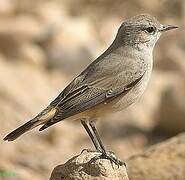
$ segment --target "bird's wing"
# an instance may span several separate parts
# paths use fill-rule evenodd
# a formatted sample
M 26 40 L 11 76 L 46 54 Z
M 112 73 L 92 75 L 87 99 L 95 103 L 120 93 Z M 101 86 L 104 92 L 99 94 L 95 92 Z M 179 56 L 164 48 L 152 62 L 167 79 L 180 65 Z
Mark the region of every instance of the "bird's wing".
M 52 125 L 64 119 L 84 111 L 89 109 L 97 105 L 111 100 L 121 94 L 126 93 L 131 89 L 138 83 L 139 83 L 143 76 L 146 71 L 140 71 L 127 68 L 132 66 L 126 66 L 119 68 L 114 66 L 121 64 L 113 63 L 113 67 L 109 66 L 108 69 L 103 68 L 97 64 L 90 66 L 83 72 L 65 88 L 63 92 L 51 103 L 51 106 L 55 106 L 57 110 L 55 116 L 43 125 L 39 130 L 43 130 Z M 137 74 L 134 72 L 142 72 Z M 115 73 L 115 68 L 117 69 Z M 110 76 L 107 74 L 109 72 Z M 126 64 L 128 63 L 123 63 Z
M 60 119 L 63 119 L 73 115 L 84 111 L 88 109 L 101 103 L 109 101 L 114 98 L 120 95 L 121 94 L 126 93 L 130 90 L 141 80 L 143 76 L 142 76 L 135 80 L 136 81 L 131 82 L 123 87 L 123 86 L 116 87 L 112 88 L 102 88 L 95 86 L 93 86 L 85 85 L 67 95 L 58 105 L 57 108 L 59 108 L 59 111 L 57 115 L 55 118 L 56 120 L 58 115 L 59 120 Z
M 86 86 L 90 86 L 105 89 L 109 89 L 114 88 L 121 85 L 123 87 L 136 80 L 142 76 L 143 72 L 147 71 L 146 70 L 146 67 L 144 63 L 141 63 L 130 58 L 117 57 L 117 56 L 113 54 L 109 54 L 111 55 L 105 57 L 105 58 L 101 59 L 101 56 L 93 62 L 78 76 L 50 103 L 50 106 L 55 107 L 60 103 L 68 96 L 69 97 L 72 93 L 73 95 L 76 91 L 80 91 L 82 87 Z

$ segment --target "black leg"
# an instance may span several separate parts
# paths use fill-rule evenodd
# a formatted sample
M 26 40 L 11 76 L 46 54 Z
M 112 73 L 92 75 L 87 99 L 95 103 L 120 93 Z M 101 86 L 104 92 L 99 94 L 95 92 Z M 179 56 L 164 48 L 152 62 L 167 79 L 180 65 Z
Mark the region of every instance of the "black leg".
M 118 168 L 121 164 L 122 165 L 126 163 L 122 163 L 119 159 L 117 159 L 114 154 L 114 157 L 112 151 L 111 153 L 106 151 L 104 146 L 101 140 L 97 130 L 95 126 L 95 121 L 90 121 L 89 124 L 91 127 L 94 133 L 94 135 L 95 135 L 101 149 L 100 152 L 101 150 L 102 155 L 100 156 L 94 157 L 92 160 L 92 161 L 97 159 L 102 158 L 108 159 L 112 162 L 111 163 L 113 162 L 118 165 Z
M 101 140 L 98 132 L 95 126 L 95 122 L 94 121 L 90 121 L 89 124 L 91 127 L 96 137 L 96 139 L 97 139 L 99 144 L 101 148 L 101 152 L 104 154 L 106 154 L 106 151 L 104 146 Z
M 97 151 L 101 151 L 99 144 L 96 138 L 92 133 L 89 128 L 85 120 L 81 120 L 81 123 L 90 137 Z

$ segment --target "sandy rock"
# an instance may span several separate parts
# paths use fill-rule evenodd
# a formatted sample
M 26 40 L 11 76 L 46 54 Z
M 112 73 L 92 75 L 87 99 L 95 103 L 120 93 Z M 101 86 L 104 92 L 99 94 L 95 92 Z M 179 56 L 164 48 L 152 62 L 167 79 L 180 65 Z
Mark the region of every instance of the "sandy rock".
M 174 32 L 170 34 L 170 38 L 166 37 L 165 36 L 163 43 L 162 41 L 161 46 L 156 48 L 158 53 L 156 53 L 156 59 L 157 69 L 158 69 L 164 72 L 165 71 L 169 71 L 177 73 L 185 73 L 185 65 L 184 60 L 185 52 L 183 48 L 184 45 L 176 42 L 174 41 L 177 41 L 177 36 L 176 32 Z M 183 39 L 177 42 L 184 41 Z M 169 41 L 172 43 L 167 43 Z M 180 33 L 179 36 L 180 38 Z
M 169 135 L 173 135 L 183 131 L 185 131 L 185 93 L 184 88 L 185 90 L 185 84 L 182 77 L 178 77 L 174 78 L 174 79 L 173 83 L 169 84 L 168 86 L 164 88 L 161 94 L 161 101 L 159 105 L 158 109 L 156 113 L 158 122 L 156 129 L 160 129 L 160 131 Z
M 15 19 L 11 18 L 7 18 L 0 20 L 0 51 L 9 57 L 16 57 L 19 53 L 19 48 L 22 44 L 23 42 L 27 42 L 31 41 L 32 42 L 41 38 L 42 38 L 43 30 L 39 23 L 32 18 L 28 16 L 20 16 Z
M 90 180 L 113 180 L 111 179 L 118 180 L 128 180 L 127 172 L 126 171 L 126 167 L 123 165 L 118 168 L 118 166 L 113 163 L 112 165 L 109 160 L 105 159 L 101 159 L 95 160 L 93 163 L 89 161 L 98 154 L 99 156 L 99 153 L 95 152 L 91 152 L 83 151 L 81 154 L 76 156 L 72 158 L 64 164 L 55 167 L 51 175 L 50 180 L 62 180 L 60 179 L 67 180 L 77 180 L 75 179 L 81 180 L 85 180 L 83 179 Z
M 6 18 L 0 21 L 0 36 L 10 38 L 10 37 L 14 38 L 18 41 L 25 40 L 31 40 L 38 39 L 43 31 L 39 23 L 30 16 L 19 16 L 15 18 L 17 19 Z
M 60 28 L 59 25 L 56 29 L 52 30 L 52 37 L 50 38 L 50 42 L 47 46 L 47 50 L 49 58 L 48 58 L 50 66 L 51 66 L 55 68 L 61 67 L 59 68 L 64 72 L 68 74 L 76 74 L 78 73 L 94 59 L 93 54 L 95 54 L 99 46 L 99 42 L 94 37 L 95 33 L 91 23 L 87 20 L 85 19 L 81 19 L 76 18 L 72 19 L 66 19 L 61 22 L 60 23 Z
M 148 150 L 141 154 L 134 156 L 130 158 L 129 159 L 127 163 L 128 167 L 128 171 L 129 179 L 132 180 L 184 180 L 185 178 L 185 134 L 181 134 L 165 142 L 159 144 L 152 147 Z
M 0 3 L 0 12 L 1 18 L 3 16 L 7 16 L 12 14 L 14 12 L 15 8 L 15 4 L 10 1 L 12 0 L 1 0 Z
M 21 60 L 29 64 L 44 66 L 46 62 L 46 55 L 41 47 L 35 44 L 27 43 L 23 43 L 20 47 L 19 52 L 19 56 L 16 58 L 19 60 Z

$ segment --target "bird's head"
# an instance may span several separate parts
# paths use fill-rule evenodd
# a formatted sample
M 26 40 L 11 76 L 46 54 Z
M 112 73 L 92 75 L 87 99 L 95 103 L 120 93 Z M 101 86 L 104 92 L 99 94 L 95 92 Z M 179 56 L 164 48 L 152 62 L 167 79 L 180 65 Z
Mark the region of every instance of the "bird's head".
M 131 18 L 122 23 L 118 31 L 117 36 L 116 38 L 119 43 L 119 44 L 138 47 L 144 47 L 153 48 L 155 44 L 159 38 L 162 32 L 164 32 L 172 29 L 177 28 L 177 26 L 169 25 L 163 25 L 158 22 L 157 19 L 156 19 L 150 15 L 146 14 L 141 14 L 143 15 L 138 15 Z

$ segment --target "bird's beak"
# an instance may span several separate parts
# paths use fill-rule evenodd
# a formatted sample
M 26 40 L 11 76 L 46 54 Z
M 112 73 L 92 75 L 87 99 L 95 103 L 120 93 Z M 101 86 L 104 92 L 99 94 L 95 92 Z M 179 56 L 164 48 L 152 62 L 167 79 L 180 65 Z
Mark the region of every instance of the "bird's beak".
M 159 29 L 160 32 L 164 32 L 170 30 L 178 28 L 177 26 L 171 25 L 161 25 L 161 27 Z

